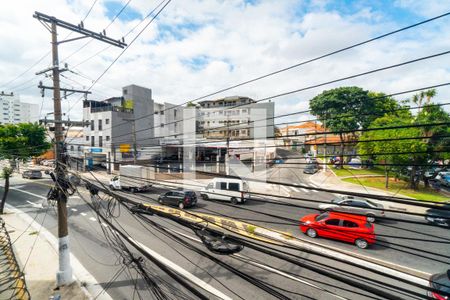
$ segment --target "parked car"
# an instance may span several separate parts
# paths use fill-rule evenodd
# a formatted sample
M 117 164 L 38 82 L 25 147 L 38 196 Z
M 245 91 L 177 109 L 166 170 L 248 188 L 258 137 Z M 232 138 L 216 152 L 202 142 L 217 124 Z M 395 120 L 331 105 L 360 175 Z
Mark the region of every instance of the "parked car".
M 160 204 L 176 206 L 181 209 L 182 209 L 195 206 L 197 202 L 197 197 L 195 192 L 193 191 L 169 191 L 159 196 L 158 201 Z
M 311 238 L 322 237 L 353 243 L 359 248 L 364 249 L 375 242 L 376 237 L 374 231 L 374 224 L 367 222 L 367 218 L 364 216 L 355 215 L 333 212 L 324 212 L 326 213 L 308 215 L 300 219 L 300 230 Z
M 358 169 L 362 168 L 362 163 L 360 158 L 352 158 L 348 163 L 348 165 L 349 167 L 354 169 Z
M 448 293 L 449 295 L 450 293 L 450 269 L 445 272 L 435 274 L 431 276 L 429 280 L 430 282 L 430 287 L 439 291 L 428 291 L 427 293 L 429 298 L 443 300 L 449 299 Z M 445 295 L 442 293 L 446 293 Z
M 450 172 L 439 172 L 435 179 L 439 181 L 441 185 L 445 186 L 450 187 Z
M 315 174 L 319 169 L 317 164 L 309 164 L 304 168 L 303 173 L 308 174 Z
M 332 200 L 330 204 L 320 204 L 318 209 L 325 211 L 335 211 L 354 214 L 363 215 L 367 217 L 367 221 L 371 223 L 375 222 L 377 218 L 384 218 L 385 214 L 383 205 L 369 200 L 352 196 L 341 196 L 343 197 L 338 197 Z
M 207 186 L 201 189 L 200 193 L 203 199 L 207 200 L 210 199 L 230 201 L 234 204 L 241 203 L 245 203 L 250 197 L 249 190 L 249 186 L 247 182 L 239 179 L 229 178 L 214 178 Z
M 40 164 L 44 166 L 54 167 L 55 165 L 55 160 L 53 159 L 49 159 L 51 160 L 45 160 L 41 161 L 41 163 Z
M 433 213 L 425 216 L 426 221 L 432 224 L 439 225 L 437 226 L 449 227 L 450 229 L 450 214 L 444 215 L 444 213 Z
M 27 170 L 22 173 L 22 178 L 35 179 L 41 179 L 42 177 L 42 172 L 39 170 Z
M 424 177 L 428 179 L 434 179 L 438 174 L 439 173 L 443 171 L 444 169 L 440 167 L 433 167 L 433 168 L 426 170 L 424 174 Z

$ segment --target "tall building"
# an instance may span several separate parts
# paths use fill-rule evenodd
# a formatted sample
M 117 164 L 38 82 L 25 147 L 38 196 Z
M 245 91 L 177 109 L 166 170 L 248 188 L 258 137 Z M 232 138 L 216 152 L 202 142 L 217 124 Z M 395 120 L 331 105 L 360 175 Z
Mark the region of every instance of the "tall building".
M 153 114 L 154 104 L 151 89 L 146 88 L 135 85 L 130 85 L 122 88 L 122 96 L 110 98 L 102 101 L 85 100 L 83 106 L 83 120 L 90 123 L 84 129 L 85 145 L 86 143 L 85 152 L 88 165 L 99 165 L 110 160 L 113 162 L 120 161 L 134 161 L 134 148 L 136 144 L 137 159 L 143 159 L 146 153 L 142 147 L 158 144 L 154 138 L 154 121 Z
M 267 138 L 272 138 L 274 135 L 274 102 L 258 103 L 252 99 L 247 97 L 234 96 L 215 100 L 208 100 L 199 102 L 198 132 L 205 138 L 212 139 L 236 139 L 255 138 L 255 130 L 264 131 Z M 257 136 L 264 136 L 264 134 L 258 134 Z
M 23 102 L 22 103 L 20 99 L 17 95 L 0 94 L 0 123 L 3 124 L 11 123 L 11 124 L 31 122 L 37 122 L 39 118 L 39 105 Z

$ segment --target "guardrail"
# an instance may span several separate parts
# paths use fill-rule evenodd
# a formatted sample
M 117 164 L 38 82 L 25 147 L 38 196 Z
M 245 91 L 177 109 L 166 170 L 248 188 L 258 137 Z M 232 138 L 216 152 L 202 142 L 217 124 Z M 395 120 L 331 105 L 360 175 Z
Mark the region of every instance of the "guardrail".
M 11 240 L 8 232 L 6 228 L 4 220 L 0 217 L 0 299 L 8 299 L 27 300 L 31 299 L 29 292 L 26 286 L 25 278 L 24 274 L 21 270 L 17 260 L 13 251 Z

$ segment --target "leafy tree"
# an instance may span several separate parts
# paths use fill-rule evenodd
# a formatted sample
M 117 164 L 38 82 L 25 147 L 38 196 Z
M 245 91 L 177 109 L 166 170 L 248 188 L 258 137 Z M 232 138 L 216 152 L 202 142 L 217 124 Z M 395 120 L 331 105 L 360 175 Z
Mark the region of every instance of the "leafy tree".
M 357 137 L 355 133 L 355 130 L 368 128 L 373 121 L 387 112 L 399 107 L 398 103 L 392 98 L 380 93 L 370 92 L 359 87 L 341 87 L 325 91 L 310 100 L 310 105 L 311 113 L 316 116 L 324 124 L 326 128 L 339 133 L 341 143 L 340 160 L 341 166 L 343 162 L 344 148 L 345 143 L 349 141 L 356 141 Z
M 35 156 L 39 156 L 51 147 L 51 144 L 46 141 L 45 128 L 37 124 L 27 123 L 21 123 L 19 124 L 10 124 L 0 125 L 0 159 L 8 160 L 10 165 L 14 165 L 14 162 L 23 161 Z M 9 179 L 13 170 L 9 167 L 4 167 L 2 171 L 1 175 L 5 180 L 5 184 L 3 196 L 0 205 L 0 214 L 3 214 L 4 206 L 5 205 L 9 189 Z
M 358 144 L 359 152 L 364 155 L 369 155 L 377 152 L 376 159 L 379 163 L 385 164 L 385 187 L 388 189 L 390 173 L 393 169 L 392 165 L 401 164 L 410 164 L 412 160 L 414 166 L 426 159 L 426 154 L 385 154 L 390 153 L 424 152 L 427 148 L 427 143 L 423 140 L 400 140 L 403 138 L 422 136 L 421 128 L 413 127 L 411 128 L 390 129 L 380 130 L 371 130 L 364 132 L 360 138 L 360 143 Z M 404 110 L 389 114 L 375 120 L 369 127 L 369 129 L 410 125 L 414 122 L 414 118 L 408 110 Z M 414 183 L 415 171 L 413 168 L 412 173 L 413 174 L 411 184 L 414 189 Z M 375 141 L 381 139 L 394 139 L 391 141 Z
M 424 99 L 426 100 L 425 104 L 430 104 L 432 98 L 436 96 L 437 93 L 435 89 L 430 89 L 426 91 L 421 91 L 421 92 L 414 95 L 413 95 L 412 99 L 411 99 L 413 103 L 419 106 L 418 110 L 420 113 L 421 109 L 420 107 L 421 107 Z

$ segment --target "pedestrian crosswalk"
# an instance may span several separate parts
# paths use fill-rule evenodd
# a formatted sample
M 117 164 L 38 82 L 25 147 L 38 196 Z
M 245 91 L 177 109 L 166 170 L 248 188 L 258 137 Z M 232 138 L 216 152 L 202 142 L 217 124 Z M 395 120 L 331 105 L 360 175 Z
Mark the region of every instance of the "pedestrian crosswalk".
M 287 186 L 281 185 L 281 188 L 285 191 L 289 193 L 293 192 L 300 193 L 318 193 L 319 191 L 313 188 L 317 188 L 318 187 L 314 184 L 301 184 L 304 186 L 311 187 L 311 189 L 301 187 Z

